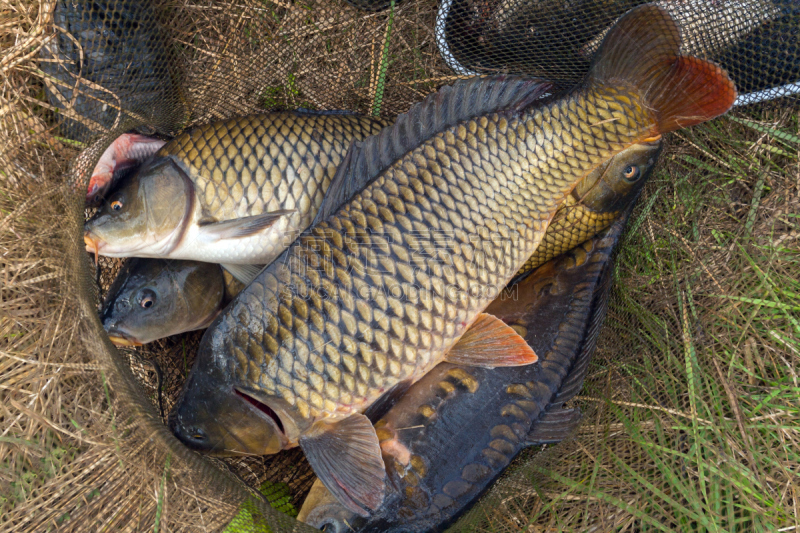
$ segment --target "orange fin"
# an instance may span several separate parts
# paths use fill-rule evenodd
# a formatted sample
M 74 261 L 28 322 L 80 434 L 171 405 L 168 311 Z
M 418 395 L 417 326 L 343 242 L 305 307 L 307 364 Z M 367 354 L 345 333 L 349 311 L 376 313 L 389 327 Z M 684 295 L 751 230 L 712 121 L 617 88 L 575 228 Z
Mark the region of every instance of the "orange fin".
M 299 444 L 313 470 L 320 480 L 344 507 L 362 516 L 369 516 L 369 510 L 377 510 L 383 501 L 385 490 L 385 468 L 377 435 L 368 418 L 362 414 L 354 414 L 343 420 L 334 422 L 320 421 L 314 423 L 309 430 L 300 437 Z
M 657 133 L 664 133 L 704 122 L 723 114 L 731 108 L 737 95 L 734 83 L 723 69 L 711 62 L 696 58 L 680 56 L 681 37 L 679 28 L 667 11 L 655 4 L 647 4 L 629 11 L 608 33 L 595 57 L 590 74 L 590 82 L 615 84 L 626 83 L 642 91 L 646 105 L 655 111 L 657 118 Z
M 451 363 L 492 368 L 496 367 L 521 366 L 536 362 L 538 357 L 524 339 L 505 323 L 492 315 L 482 312 L 477 319 L 451 350 L 445 355 L 445 361 Z

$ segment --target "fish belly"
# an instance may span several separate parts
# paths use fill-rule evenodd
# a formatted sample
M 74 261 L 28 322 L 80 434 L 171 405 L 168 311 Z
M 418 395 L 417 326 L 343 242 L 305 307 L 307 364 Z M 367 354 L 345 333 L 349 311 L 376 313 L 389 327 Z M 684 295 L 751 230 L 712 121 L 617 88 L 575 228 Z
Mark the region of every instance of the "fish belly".
M 253 235 L 228 239 L 216 239 L 204 233 L 203 228 L 194 225 L 189 227 L 181 242 L 169 255 L 172 259 L 193 260 L 212 263 L 233 264 L 267 264 L 275 260 L 291 243 L 297 237 L 303 223 L 308 224 L 308 217 L 295 213 L 278 219 L 274 224 L 267 229 Z

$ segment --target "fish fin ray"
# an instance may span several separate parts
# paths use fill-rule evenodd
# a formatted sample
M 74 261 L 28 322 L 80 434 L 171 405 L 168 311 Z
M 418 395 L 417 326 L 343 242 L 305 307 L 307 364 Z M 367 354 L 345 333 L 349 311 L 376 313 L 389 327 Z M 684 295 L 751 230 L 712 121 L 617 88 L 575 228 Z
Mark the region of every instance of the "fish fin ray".
M 371 423 L 364 414 L 355 414 L 336 422 L 319 421 L 314 423 L 308 431 L 300 437 L 299 444 L 317 477 L 346 508 L 362 516 L 370 516 L 367 510 L 377 510 L 383 501 L 386 484 L 386 474 L 377 435 Z
M 481 313 L 477 319 L 446 355 L 444 360 L 451 363 L 492 368 L 504 366 L 520 366 L 535 363 L 539 359 L 532 349 L 524 339 L 509 326 L 499 319 L 487 313 Z
M 654 110 L 657 118 L 656 133 L 665 133 L 709 120 L 726 112 L 733 104 L 737 95 L 734 83 L 723 69 L 711 62 L 697 58 L 680 56 L 681 39 L 680 30 L 677 24 L 665 9 L 655 4 L 649 4 L 635 8 L 622 17 L 606 36 L 597 52 L 590 71 L 590 83 L 594 82 L 614 84 L 626 83 L 643 91 L 646 105 Z
M 338 167 L 315 218 L 311 226 L 325 220 L 332 215 L 357 192 L 352 185 L 352 180 L 348 182 L 348 176 L 353 173 L 352 167 L 355 156 L 354 155 L 360 148 L 361 141 L 353 141 Z
M 266 265 L 227 264 L 220 265 L 226 270 L 237 280 L 244 284 L 245 286 L 250 284 Z
M 582 418 L 582 414 L 579 408 L 564 409 L 560 405 L 556 406 L 550 406 L 546 412 L 535 422 L 532 429 L 528 434 L 526 440 L 526 444 L 531 445 L 539 445 L 559 442 L 571 436 L 575 431 L 579 425 Z
M 514 76 L 491 76 L 491 77 L 460 80 L 451 86 L 444 87 L 414 106 L 406 113 L 399 116 L 393 125 L 384 128 L 381 132 L 351 146 L 345 161 L 339 167 L 314 222 L 324 221 L 393 163 L 428 139 L 464 120 L 494 112 L 517 110 L 520 105 L 527 105 L 550 89 L 550 84 L 541 80 Z
M 207 239 L 215 241 L 248 237 L 269 228 L 284 216 L 294 213 L 294 210 L 279 210 L 252 216 L 205 224 L 200 226 L 202 235 Z

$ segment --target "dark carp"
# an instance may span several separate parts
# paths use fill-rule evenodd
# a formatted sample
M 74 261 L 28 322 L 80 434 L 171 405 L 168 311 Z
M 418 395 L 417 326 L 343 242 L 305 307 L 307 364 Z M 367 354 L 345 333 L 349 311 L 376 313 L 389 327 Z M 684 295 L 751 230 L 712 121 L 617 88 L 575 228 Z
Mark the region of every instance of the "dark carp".
M 101 310 L 101 321 L 112 342 L 119 346 L 137 346 L 180 333 L 206 328 L 243 286 L 224 272 L 218 264 L 190 261 L 134 258 L 127 260 L 110 287 Z
M 210 427 L 227 423 L 214 417 L 215 405 L 240 398 L 263 412 L 262 454 L 300 445 L 320 481 L 350 510 L 365 517 L 383 502 L 386 475 L 376 431 L 363 412 L 386 393 L 408 387 L 442 361 L 484 367 L 523 366 L 538 358 L 520 335 L 484 311 L 538 247 L 553 217 L 581 181 L 629 146 L 657 141 L 662 134 L 703 122 L 728 111 L 736 97 L 736 89 L 724 71 L 709 61 L 681 56 L 679 28 L 663 9 L 649 4 L 624 16 L 605 38 L 587 80 L 568 95 L 542 102 L 538 99 L 550 86 L 534 81 L 527 84 L 496 78 L 469 82 L 441 90 L 420 105 L 430 112 L 411 111 L 393 126 L 348 151 L 313 225 L 227 307 L 205 334 L 184 391 L 169 418 L 172 431 L 186 444 L 198 450 L 213 450 Z M 483 112 L 492 100 L 475 99 L 471 91 L 490 96 L 512 86 L 520 97 L 503 109 Z M 377 174 L 386 141 L 404 147 L 405 154 Z

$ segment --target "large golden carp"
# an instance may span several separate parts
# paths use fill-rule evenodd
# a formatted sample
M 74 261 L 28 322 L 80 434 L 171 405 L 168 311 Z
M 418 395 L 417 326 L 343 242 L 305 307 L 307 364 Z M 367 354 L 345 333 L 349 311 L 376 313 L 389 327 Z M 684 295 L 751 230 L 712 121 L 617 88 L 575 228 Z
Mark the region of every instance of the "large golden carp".
M 573 433 L 581 418 L 579 408 L 564 409 L 562 405 L 574 397 L 581 388 L 607 308 L 613 263 L 611 257 L 628 217 L 624 213 L 606 232 L 544 265 L 490 305 L 486 310 L 513 327 L 542 358 L 539 363 L 521 368 L 488 369 L 441 363 L 413 385 L 375 424 L 389 481 L 386 498 L 380 508 L 365 519 L 345 508 L 317 481 L 303 504 L 297 519 L 331 533 L 366 533 L 439 531 L 465 511 L 526 446 L 557 442 Z M 214 435 L 231 447 L 248 447 L 246 427 L 261 426 L 259 413 L 253 408 L 249 417 L 236 416 L 233 434 Z
M 321 482 L 350 510 L 364 515 L 381 504 L 385 487 L 385 471 L 375 430 L 362 412 L 392 388 L 409 386 L 441 361 L 492 367 L 528 364 L 537 359 L 523 338 L 493 316 L 481 313 L 537 248 L 555 212 L 582 179 L 629 146 L 658 139 L 661 134 L 708 120 L 729 110 L 737 94 L 733 84 L 721 68 L 701 59 L 680 57 L 680 31 L 664 9 L 651 5 L 633 10 L 610 31 L 585 82 L 567 96 L 545 103 L 537 103 L 545 87 L 531 82 L 528 93 L 502 111 L 461 118 L 462 103 L 472 100 L 457 87 L 440 91 L 421 105 L 430 113 L 409 112 L 413 122 L 401 116 L 393 127 L 348 153 L 318 215 L 319 222 L 300 237 L 277 261 L 264 269 L 207 330 L 181 399 L 171 415 L 171 428 L 185 443 L 203 450 L 208 440 L 194 406 L 230 396 L 231 389 L 261 408 L 272 429 L 263 436 L 265 454 L 300 445 Z M 380 151 L 381 138 L 407 146 L 407 153 L 376 176 L 363 171 Z M 484 83 L 502 87 L 503 80 L 491 79 Z M 462 97 L 458 103 L 449 98 L 454 92 Z M 422 142 L 426 131 L 438 132 Z

